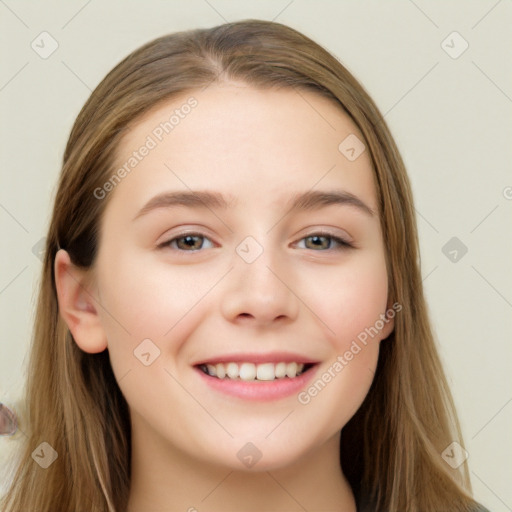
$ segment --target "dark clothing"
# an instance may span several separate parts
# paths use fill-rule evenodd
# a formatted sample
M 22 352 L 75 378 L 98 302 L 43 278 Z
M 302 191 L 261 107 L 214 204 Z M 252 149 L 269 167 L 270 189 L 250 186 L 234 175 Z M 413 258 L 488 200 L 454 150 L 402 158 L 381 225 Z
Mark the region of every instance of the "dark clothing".
M 383 511 L 377 511 L 374 504 L 371 503 L 367 495 L 362 495 L 358 501 L 357 499 L 357 512 L 385 512 Z M 481 505 L 473 511 L 475 512 L 488 512 L 490 511 Z M 448 512 L 450 511 L 445 511 Z

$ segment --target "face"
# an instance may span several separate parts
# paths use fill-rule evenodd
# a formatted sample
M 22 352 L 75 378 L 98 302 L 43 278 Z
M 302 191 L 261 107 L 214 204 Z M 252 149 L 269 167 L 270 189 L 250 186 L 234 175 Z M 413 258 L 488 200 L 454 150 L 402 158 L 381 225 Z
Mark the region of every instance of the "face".
M 360 406 L 373 380 L 381 340 L 390 334 L 394 321 L 383 318 L 388 308 L 386 264 L 371 163 L 368 153 L 354 143 L 364 138 L 344 112 L 327 98 L 308 92 L 258 90 L 243 84 L 230 83 L 184 94 L 145 114 L 124 137 L 116 155 L 118 168 L 135 159 L 106 188 L 108 202 L 102 222 L 99 250 L 93 271 L 95 292 L 101 306 L 97 310 L 116 378 L 129 405 L 134 440 L 200 460 L 238 469 L 250 466 L 248 457 L 260 457 L 256 469 L 281 468 L 334 439 Z M 199 200 L 189 197 L 193 192 L 203 192 Z

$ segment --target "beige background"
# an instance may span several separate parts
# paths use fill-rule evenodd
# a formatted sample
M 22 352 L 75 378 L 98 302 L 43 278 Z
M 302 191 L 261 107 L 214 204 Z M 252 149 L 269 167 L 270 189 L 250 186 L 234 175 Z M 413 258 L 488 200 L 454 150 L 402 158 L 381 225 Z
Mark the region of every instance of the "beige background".
M 225 0 L 163 1 L 95 1 L 41 2 L 0 0 L 1 69 L 0 74 L 0 174 L 0 222 L 2 241 L 0 272 L 0 402 L 16 405 L 20 399 L 40 263 L 32 249 L 45 234 L 53 193 L 67 136 L 74 119 L 93 88 L 119 60 L 148 40 L 176 30 L 212 26 L 249 17 L 278 21 L 304 32 L 335 54 L 360 80 L 378 104 L 395 137 L 407 165 L 415 197 L 422 252 L 422 270 L 431 314 L 463 427 L 475 494 L 492 512 L 512 511 L 512 488 L 509 484 L 512 471 L 512 384 L 510 368 L 512 359 L 512 244 L 511 229 L 512 193 L 512 55 L 512 4 L 507 1 L 335 1 L 273 0 L 240 2 Z M 33 50 L 30 43 L 40 41 L 44 30 L 59 44 L 57 50 L 45 60 Z M 467 253 L 456 262 L 450 261 L 442 249 L 453 236 L 467 247 Z M 12 438 L 0 438 L 0 465 L 4 465 L 21 433 Z

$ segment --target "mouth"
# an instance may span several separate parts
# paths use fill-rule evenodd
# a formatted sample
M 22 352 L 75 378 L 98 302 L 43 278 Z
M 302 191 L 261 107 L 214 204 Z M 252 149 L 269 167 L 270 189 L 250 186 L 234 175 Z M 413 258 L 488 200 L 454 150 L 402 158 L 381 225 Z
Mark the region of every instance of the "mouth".
M 222 380 L 231 380 L 249 382 L 266 382 L 285 379 L 293 379 L 302 375 L 311 369 L 316 363 L 282 362 L 275 363 L 269 362 L 256 364 L 251 362 L 231 362 L 212 364 L 206 363 L 195 366 L 205 374 L 211 377 Z
M 320 362 L 309 360 L 297 354 L 272 354 L 232 355 L 197 362 L 193 367 L 205 387 L 216 394 L 227 395 L 246 401 L 271 402 L 293 397 L 306 387 L 313 378 L 320 366 Z

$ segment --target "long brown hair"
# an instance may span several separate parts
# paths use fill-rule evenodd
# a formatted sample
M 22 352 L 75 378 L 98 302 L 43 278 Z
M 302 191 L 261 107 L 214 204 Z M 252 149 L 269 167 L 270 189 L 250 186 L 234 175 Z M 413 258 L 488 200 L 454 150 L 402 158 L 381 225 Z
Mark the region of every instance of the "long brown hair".
M 28 377 L 26 401 L 27 413 L 23 426 L 28 435 L 12 485 L 2 505 L 5 512 L 26 510 L 122 512 L 126 509 L 130 482 L 130 454 L 131 434 L 128 407 L 114 377 L 107 350 L 97 355 L 80 351 L 59 314 L 53 268 L 58 247 L 66 248 L 73 263 L 87 269 L 94 264 L 101 218 L 109 197 L 99 201 L 93 192 L 111 176 L 115 167 L 114 156 L 122 135 L 145 112 L 173 96 L 225 80 L 236 80 L 258 88 L 287 87 L 319 93 L 344 109 L 363 135 L 373 164 L 389 280 L 389 301 L 401 304 L 403 309 L 395 318 L 395 330 L 381 347 L 375 379 L 362 406 L 342 431 L 340 463 L 356 494 L 364 491 L 372 495 L 377 511 L 469 511 L 478 504 L 471 498 L 467 463 L 454 470 L 440 457 L 443 450 L 455 440 L 464 445 L 451 394 L 436 349 L 423 292 L 419 262 L 418 241 L 411 188 L 402 159 L 381 114 L 365 90 L 336 58 L 303 34 L 285 25 L 259 20 L 245 20 L 211 28 L 174 33 L 149 42 L 126 57 L 98 85 L 78 115 L 67 144 L 46 245 Z M 59 454 L 50 467 L 44 470 L 32 459 L 32 452 L 45 441 Z

